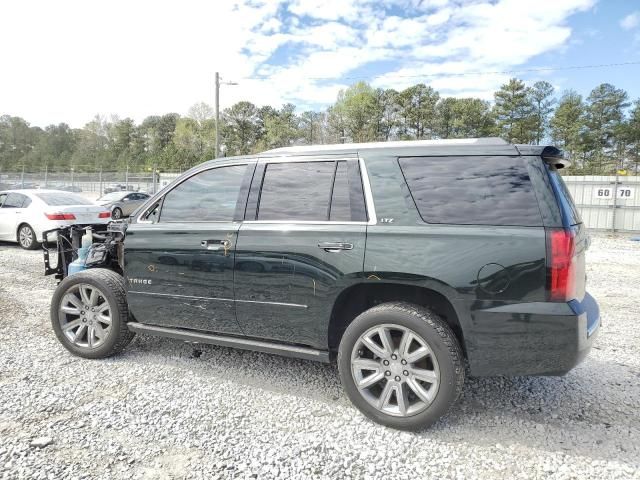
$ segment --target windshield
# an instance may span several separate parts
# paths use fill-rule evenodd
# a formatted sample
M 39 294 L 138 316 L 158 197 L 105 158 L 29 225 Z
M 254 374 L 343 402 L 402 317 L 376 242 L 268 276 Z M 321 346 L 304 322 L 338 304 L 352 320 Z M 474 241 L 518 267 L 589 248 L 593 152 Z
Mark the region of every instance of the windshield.
M 125 195 L 130 192 L 111 192 L 99 198 L 98 201 L 112 201 L 119 200 L 125 196 Z
M 39 193 L 35 195 L 44 201 L 47 205 L 54 206 L 79 205 L 92 205 L 93 203 L 85 198 L 81 196 L 70 193 Z

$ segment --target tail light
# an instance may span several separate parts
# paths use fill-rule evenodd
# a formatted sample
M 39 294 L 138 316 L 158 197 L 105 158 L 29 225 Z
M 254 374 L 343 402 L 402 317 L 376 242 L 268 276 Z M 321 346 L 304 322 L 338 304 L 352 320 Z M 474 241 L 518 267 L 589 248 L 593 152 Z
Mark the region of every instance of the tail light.
M 111 212 L 107 211 L 103 212 L 101 212 L 98 214 L 98 218 L 110 218 L 111 216 Z
M 575 297 L 576 283 L 576 266 L 574 258 L 575 248 L 575 235 L 570 229 L 558 228 L 546 229 L 547 249 L 547 285 L 550 301 L 568 301 Z
M 74 214 L 70 213 L 45 213 L 45 216 L 50 220 L 75 220 L 76 218 Z

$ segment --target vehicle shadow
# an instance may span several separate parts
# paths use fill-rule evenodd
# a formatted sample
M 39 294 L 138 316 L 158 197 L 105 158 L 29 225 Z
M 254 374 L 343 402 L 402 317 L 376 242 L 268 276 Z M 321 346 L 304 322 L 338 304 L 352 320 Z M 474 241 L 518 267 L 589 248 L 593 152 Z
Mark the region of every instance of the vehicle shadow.
M 563 377 L 468 377 L 461 399 L 446 416 L 429 429 L 412 435 L 458 444 L 464 442 L 488 446 L 523 446 L 546 452 L 557 452 L 602 460 L 623 462 L 639 466 L 636 446 L 640 444 L 640 419 L 638 405 L 640 397 L 639 374 L 625 365 L 588 358 L 586 362 Z M 140 361 L 136 357 L 143 357 L 146 363 L 170 364 L 187 369 L 201 381 L 229 381 L 287 395 L 306 398 L 325 404 L 330 416 L 332 407 L 352 408 L 354 416 L 360 415 L 343 392 L 335 364 L 326 364 L 210 345 L 192 345 L 156 337 L 139 336 L 126 351 L 124 361 Z M 386 428 L 372 423 L 372 428 Z

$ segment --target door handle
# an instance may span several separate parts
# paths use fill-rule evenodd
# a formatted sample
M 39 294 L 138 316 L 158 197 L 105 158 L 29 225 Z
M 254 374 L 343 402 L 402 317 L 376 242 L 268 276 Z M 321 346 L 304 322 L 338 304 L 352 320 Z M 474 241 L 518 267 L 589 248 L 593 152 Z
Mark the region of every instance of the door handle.
M 353 250 L 353 244 L 345 242 L 318 242 L 318 247 L 323 249 L 328 252 L 332 253 L 336 253 L 345 250 Z
M 226 240 L 201 240 L 201 247 L 205 248 L 212 251 L 224 250 L 228 250 L 231 244 L 231 241 L 224 239 Z

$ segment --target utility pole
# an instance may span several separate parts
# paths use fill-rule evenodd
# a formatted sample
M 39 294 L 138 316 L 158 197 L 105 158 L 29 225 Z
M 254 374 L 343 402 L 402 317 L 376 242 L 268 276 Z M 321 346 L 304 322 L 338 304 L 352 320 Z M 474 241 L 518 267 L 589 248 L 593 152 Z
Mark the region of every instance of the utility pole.
M 219 93 L 220 85 L 219 72 L 215 72 L 215 158 L 219 158 Z
M 238 85 L 238 82 L 221 82 L 219 72 L 215 72 L 215 121 L 216 125 L 215 134 L 215 158 L 218 158 L 220 156 L 219 135 L 220 126 L 219 109 L 219 97 L 220 85 Z

